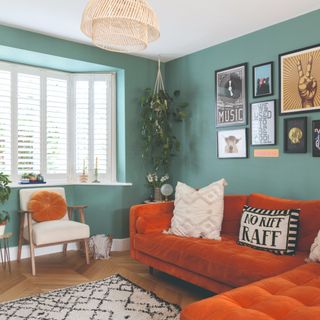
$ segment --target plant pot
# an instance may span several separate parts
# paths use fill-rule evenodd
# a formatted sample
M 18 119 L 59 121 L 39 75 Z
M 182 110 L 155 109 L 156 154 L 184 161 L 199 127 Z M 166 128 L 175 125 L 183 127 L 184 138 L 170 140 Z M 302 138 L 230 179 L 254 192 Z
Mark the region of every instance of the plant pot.
M 0 236 L 4 235 L 5 234 L 5 230 L 6 224 L 1 224 L 0 227 Z
M 154 201 L 162 201 L 162 197 L 161 192 L 159 187 L 155 187 L 154 190 Z

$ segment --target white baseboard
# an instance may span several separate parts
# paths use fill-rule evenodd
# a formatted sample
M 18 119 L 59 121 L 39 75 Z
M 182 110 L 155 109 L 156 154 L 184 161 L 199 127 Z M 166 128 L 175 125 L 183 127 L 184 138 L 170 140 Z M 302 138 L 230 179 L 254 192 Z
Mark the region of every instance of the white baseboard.
M 130 238 L 127 238 L 123 239 L 113 239 L 111 251 L 126 251 L 130 250 Z
M 35 249 L 35 256 L 40 256 L 45 255 L 62 252 L 63 248 L 63 245 L 53 245 L 55 246 L 50 246 L 46 247 L 38 248 Z M 130 238 L 126 238 L 124 239 L 113 239 L 113 241 L 111 251 L 128 251 L 130 248 Z M 29 245 L 23 245 L 22 250 L 21 258 L 23 259 L 31 257 L 30 256 L 30 252 Z M 10 255 L 11 261 L 16 261 L 17 257 L 18 247 L 10 247 Z M 76 251 L 79 249 L 77 243 L 70 243 L 68 246 L 68 251 Z

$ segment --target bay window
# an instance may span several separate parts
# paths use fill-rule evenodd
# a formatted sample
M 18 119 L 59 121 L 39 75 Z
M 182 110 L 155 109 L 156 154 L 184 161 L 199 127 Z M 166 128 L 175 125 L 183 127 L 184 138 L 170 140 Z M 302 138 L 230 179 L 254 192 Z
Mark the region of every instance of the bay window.
M 12 181 L 18 181 L 23 174 L 30 173 L 41 174 L 49 181 L 78 182 L 78 177 L 85 169 L 91 179 L 97 164 L 99 179 L 103 182 L 113 182 L 115 178 L 115 140 L 115 73 L 95 74 L 73 74 L 8 63 L 0 62 L 0 171 L 10 175 Z

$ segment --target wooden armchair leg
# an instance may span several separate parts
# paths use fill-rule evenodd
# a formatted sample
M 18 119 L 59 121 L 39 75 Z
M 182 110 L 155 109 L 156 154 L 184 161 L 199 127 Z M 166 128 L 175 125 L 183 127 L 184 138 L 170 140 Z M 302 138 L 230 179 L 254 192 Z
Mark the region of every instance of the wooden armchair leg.
M 85 253 L 86 264 L 90 264 L 89 252 L 88 239 L 84 239 L 86 240 L 83 240 L 84 245 L 84 249 Z
M 34 276 L 36 275 L 35 260 L 34 246 L 33 242 L 32 227 L 32 218 L 30 214 L 28 214 L 28 231 L 29 235 L 30 251 L 31 264 L 32 270 L 32 275 Z
M 68 243 L 64 243 L 66 244 L 63 244 L 63 253 L 65 257 L 67 255 L 67 251 Z
M 31 261 L 32 275 L 34 276 L 36 275 L 35 260 L 34 246 L 32 242 L 30 242 L 30 253 Z
M 22 213 L 20 218 L 19 233 L 18 246 L 17 261 L 19 262 L 21 259 L 22 248 L 23 242 L 23 233 L 25 217 L 25 213 Z

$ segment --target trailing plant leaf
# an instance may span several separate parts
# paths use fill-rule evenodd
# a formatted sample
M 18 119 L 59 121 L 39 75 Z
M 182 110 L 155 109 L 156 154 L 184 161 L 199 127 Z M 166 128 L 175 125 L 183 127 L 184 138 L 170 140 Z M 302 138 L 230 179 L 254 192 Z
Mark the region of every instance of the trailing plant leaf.
M 175 99 L 171 98 L 167 93 L 162 90 L 154 94 L 151 89 L 147 88 L 140 100 L 141 104 L 141 111 L 142 123 L 140 132 L 143 140 L 143 144 L 142 159 L 150 158 L 153 165 L 154 172 L 166 173 L 168 170 L 171 156 L 175 155 L 179 150 L 180 144 L 176 137 L 172 133 L 172 128 L 175 122 L 180 122 L 187 118 L 188 114 L 184 109 L 183 112 L 180 108 L 188 108 L 188 103 L 175 104 Z M 180 97 L 180 91 L 176 90 L 174 93 L 174 98 Z
M 0 203 L 2 204 L 9 199 L 10 194 L 11 192 L 11 188 L 9 187 L 9 183 L 11 183 L 8 176 L 1 172 L 0 175 Z

